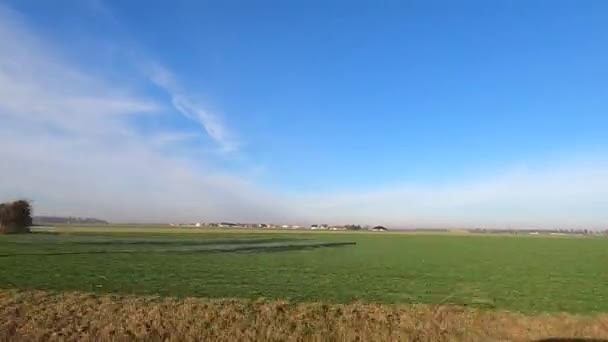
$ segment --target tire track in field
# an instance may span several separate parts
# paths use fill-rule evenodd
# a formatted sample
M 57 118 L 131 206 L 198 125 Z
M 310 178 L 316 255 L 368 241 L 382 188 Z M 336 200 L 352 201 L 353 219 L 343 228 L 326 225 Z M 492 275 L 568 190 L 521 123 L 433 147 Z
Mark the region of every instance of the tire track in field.
M 299 242 L 295 243 L 273 242 L 268 243 L 254 243 L 248 244 L 244 243 L 230 244 L 217 244 L 213 245 L 205 244 L 199 245 L 177 246 L 173 248 L 151 248 L 129 249 L 118 249 L 70 251 L 56 251 L 32 253 L 20 253 L 0 254 L 0 257 L 39 256 L 83 255 L 88 254 L 123 254 L 146 253 L 219 253 L 240 252 L 245 253 L 268 252 L 276 252 L 302 250 L 331 247 L 339 247 L 356 245 L 356 242 L 307 242 L 303 243 Z

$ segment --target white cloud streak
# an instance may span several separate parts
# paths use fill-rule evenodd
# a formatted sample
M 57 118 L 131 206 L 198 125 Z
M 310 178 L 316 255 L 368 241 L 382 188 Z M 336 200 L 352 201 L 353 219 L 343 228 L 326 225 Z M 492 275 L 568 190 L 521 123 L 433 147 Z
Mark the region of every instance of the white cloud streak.
M 232 133 L 227 129 L 218 116 L 206 110 L 199 105 L 193 102 L 184 92 L 173 74 L 168 70 L 157 63 L 148 63 L 146 72 L 152 82 L 167 92 L 175 109 L 189 119 L 199 123 L 210 137 L 219 145 L 224 152 L 233 152 L 239 149 L 239 144 Z

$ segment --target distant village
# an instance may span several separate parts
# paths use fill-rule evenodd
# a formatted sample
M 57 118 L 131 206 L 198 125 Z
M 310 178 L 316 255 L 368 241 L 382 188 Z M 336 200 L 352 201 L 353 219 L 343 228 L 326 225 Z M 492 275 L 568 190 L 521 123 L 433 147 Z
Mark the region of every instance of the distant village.
M 309 226 L 305 225 L 278 224 L 258 223 L 235 223 L 229 222 L 209 223 L 198 222 L 194 223 L 171 223 L 170 226 L 175 227 L 206 228 L 239 228 L 262 229 L 278 229 L 311 230 L 342 231 L 367 231 L 386 232 L 390 230 L 384 226 L 358 225 L 343 225 L 313 224 Z M 459 229 L 439 228 L 412 228 L 408 229 L 394 229 L 393 231 L 409 232 L 444 233 L 463 233 L 486 234 L 541 235 L 563 236 L 568 235 L 579 235 L 583 236 L 602 235 L 608 235 L 608 230 L 576 229 L 504 229 L 482 228 Z
M 341 231 L 351 230 L 356 231 L 364 230 L 371 231 L 389 231 L 385 226 L 376 226 L 346 225 L 313 224 L 309 226 L 299 225 L 277 224 L 255 223 L 233 223 L 229 222 L 211 223 L 195 222 L 197 223 L 171 223 L 170 226 L 175 227 L 185 227 L 200 228 L 204 227 L 217 228 L 241 228 L 264 229 L 301 229 L 318 230 Z
M 486 234 L 521 235 L 582 236 L 604 236 L 608 235 L 608 229 L 604 230 L 592 229 L 545 229 L 523 228 L 500 229 L 494 228 L 466 228 L 460 229 L 438 228 L 412 228 L 394 227 L 389 231 L 431 233 L 463 233 Z M 386 232 L 390 230 L 386 227 L 381 225 L 357 225 L 353 224 L 345 225 L 316 224 L 308 225 L 257 223 L 210 222 L 192 222 L 190 223 L 174 223 L 168 224 L 172 227 L 195 228 L 228 228 L 271 229 L 313 230 L 328 231 L 367 231 Z M 108 221 L 95 218 L 81 217 L 39 216 L 33 216 L 33 225 L 110 225 Z
M 516 234 L 539 235 L 551 235 L 555 236 L 574 235 L 608 235 L 608 230 L 577 229 L 470 229 L 467 231 L 474 233 L 479 233 L 484 234 L 488 233 L 501 234 Z

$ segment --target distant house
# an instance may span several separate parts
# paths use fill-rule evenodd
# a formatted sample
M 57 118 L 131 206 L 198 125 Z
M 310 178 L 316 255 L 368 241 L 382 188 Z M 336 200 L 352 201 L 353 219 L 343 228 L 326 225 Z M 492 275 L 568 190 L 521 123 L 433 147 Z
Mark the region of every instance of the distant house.
M 382 226 L 376 226 L 372 228 L 371 231 L 380 232 L 385 232 L 389 230 L 386 227 Z

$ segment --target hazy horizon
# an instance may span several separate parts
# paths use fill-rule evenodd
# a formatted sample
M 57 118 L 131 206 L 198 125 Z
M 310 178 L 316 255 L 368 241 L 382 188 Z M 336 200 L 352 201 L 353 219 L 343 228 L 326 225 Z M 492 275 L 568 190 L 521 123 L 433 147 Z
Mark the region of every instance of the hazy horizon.
M 212 222 L 217 221 L 383 225 L 391 227 L 466 228 L 608 228 L 608 23 L 605 19 L 608 1 L 545 1 L 529 2 L 445 1 L 296 3 L 270 1 L 145 3 L 110 0 L 60 1 L 0 0 L 0 177 L 0 201 L 22 198 L 33 200 L 36 215 L 96 217 L 114 222 Z

